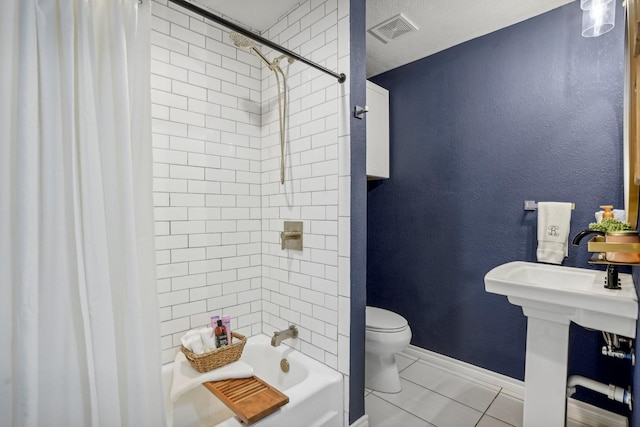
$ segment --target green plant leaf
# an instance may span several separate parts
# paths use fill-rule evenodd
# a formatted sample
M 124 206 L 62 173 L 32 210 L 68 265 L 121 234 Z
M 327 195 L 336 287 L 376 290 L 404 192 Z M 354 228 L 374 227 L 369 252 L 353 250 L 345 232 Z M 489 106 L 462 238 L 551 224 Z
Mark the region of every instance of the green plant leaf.
M 631 230 L 631 226 L 629 223 L 620 221 L 612 218 L 604 218 L 601 223 L 589 223 L 589 229 L 594 230 L 606 232 L 612 231 L 616 231 Z

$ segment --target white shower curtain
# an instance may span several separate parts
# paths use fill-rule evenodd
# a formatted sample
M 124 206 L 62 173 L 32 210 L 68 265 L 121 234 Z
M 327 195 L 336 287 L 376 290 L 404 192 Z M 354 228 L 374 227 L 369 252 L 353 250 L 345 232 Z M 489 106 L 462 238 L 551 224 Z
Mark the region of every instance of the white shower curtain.
M 150 105 L 149 95 L 150 25 L 149 0 L 1 0 L 0 5 L 0 426 L 165 426 L 160 369 L 159 311 L 156 292 L 151 178 Z

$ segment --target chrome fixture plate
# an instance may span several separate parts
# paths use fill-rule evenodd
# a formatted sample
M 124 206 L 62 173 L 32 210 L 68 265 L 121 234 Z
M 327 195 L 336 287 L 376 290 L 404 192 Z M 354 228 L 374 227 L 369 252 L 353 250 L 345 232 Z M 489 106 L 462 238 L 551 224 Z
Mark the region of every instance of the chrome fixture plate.
M 303 250 L 303 221 L 284 221 L 284 231 L 280 233 L 281 243 L 281 249 L 283 250 L 287 249 L 301 251 Z

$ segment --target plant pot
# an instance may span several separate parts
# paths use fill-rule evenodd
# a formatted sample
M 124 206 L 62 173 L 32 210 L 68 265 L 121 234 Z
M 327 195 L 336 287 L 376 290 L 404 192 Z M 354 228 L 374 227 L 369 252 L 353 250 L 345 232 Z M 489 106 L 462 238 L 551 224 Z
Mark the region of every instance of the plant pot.
M 605 234 L 605 243 L 640 243 L 640 236 L 636 230 L 627 230 L 623 231 L 610 231 Z M 606 252 L 605 257 L 607 261 L 621 263 L 640 263 L 640 254 L 636 253 L 614 252 Z

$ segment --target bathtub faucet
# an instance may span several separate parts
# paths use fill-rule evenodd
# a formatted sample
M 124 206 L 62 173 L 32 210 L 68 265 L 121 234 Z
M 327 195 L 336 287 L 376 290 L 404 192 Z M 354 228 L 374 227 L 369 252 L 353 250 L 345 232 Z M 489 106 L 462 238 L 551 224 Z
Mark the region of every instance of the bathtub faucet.
M 290 324 L 289 328 L 282 331 L 275 331 L 271 341 L 271 345 L 275 347 L 279 346 L 282 340 L 289 338 L 298 338 L 298 330 L 296 326 Z

